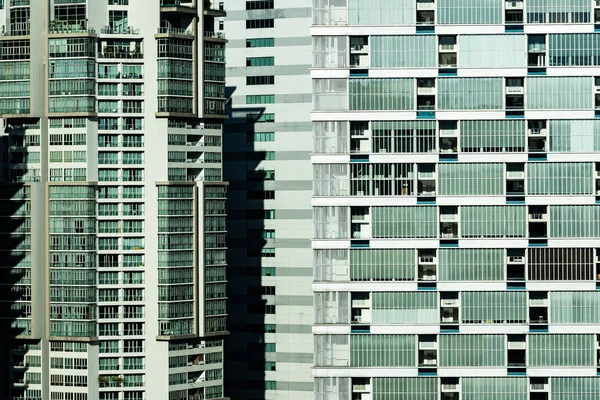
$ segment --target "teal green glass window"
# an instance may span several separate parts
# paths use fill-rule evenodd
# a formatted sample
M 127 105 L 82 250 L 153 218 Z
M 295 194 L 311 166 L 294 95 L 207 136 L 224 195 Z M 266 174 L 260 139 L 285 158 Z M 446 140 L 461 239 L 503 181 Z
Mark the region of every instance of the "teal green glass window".
M 376 292 L 372 293 L 372 323 L 385 325 L 394 324 L 435 324 L 439 322 L 438 301 L 437 293 L 433 292 L 419 291 L 421 292 Z
M 99 370 L 118 370 L 119 368 L 119 359 L 117 358 L 100 358 L 99 361 Z
M 462 24 L 475 25 L 502 24 L 504 15 L 504 0 L 439 0 L 437 7 L 437 24 Z
M 506 339 L 505 335 L 474 335 L 466 334 L 464 335 L 439 335 L 438 339 L 439 349 L 439 366 L 444 367 L 502 367 L 506 366 Z
M 503 195 L 505 191 L 505 179 L 504 164 L 496 164 L 440 163 L 438 173 L 439 195 L 467 196 L 498 195 Z
M 550 299 L 549 322 L 553 324 L 596 324 L 600 323 L 600 313 L 597 312 L 600 308 L 600 292 L 550 292 Z
M 246 40 L 246 47 L 252 48 L 255 47 L 274 47 L 274 38 L 252 38 Z
M 503 108 L 504 100 L 504 78 L 482 78 L 456 77 L 437 78 L 438 90 L 438 110 L 498 110 Z
M 522 291 L 506 291 L 502 292 L 461 292 L 461 318 L 463 323 L 495 323 L 499 324 L 514 323 L 518 323 L 522 324 L 527 322 L 528 304 L 527 292 Z
M 265 352 L 276 352 L 276 344 L 274 343 L 265 343 Z
M 592 77 L 569 77 L 542 76 L 538 77 L 526 77 L 526 108 L 532 110 L 568 110 L 593 109 L 593 92 L 594 85 Z
M 528 0 L 526 8 L 527 14 L 527 23 L 590 23 L 590 8 L 589 1 L 585 0 Z
M 596 346 L 595 335 L 573 334 L 530 334 L 528 337 L 528 365 L 536 367 L 596 367 Z
M 268 94 L 264 95 L 247 95 L 246 98 L 246 104 L 270 104 L 275 103 L 275 95 L 273 94 Z
M 578 34 L 548 34 L 548 66 L 595 66 L 600 65 L 600 35 L 591 33 L 587 34 L 580 33 Z
M 524 120 L 466 120 L 460 122 L 460 147 L 462 152 L 525 152 L 525 139 L 526 125 Z
M 350 252 L 350 281 L 390 281 L 394 280 L 403 281 L 415 280 L 415 250 L 409 249 L 352 249 Z
M 355 78 L 349 80 L 349 104 L 350 110 L 379 110 L 383 111 L 414 110 L 414 94 L 415 90 L 414 79 L 402 78 Z
M 550 152 L 563 152 L 586 153 L 591 151 L 600 152 L 600 120 L 549 120 L 550 146 Z
M 274 57 L 247 57 L 246 60 L 246 65 L 247 67 L 260 66 L 273 66 L 274 64 Z
M 460 208 L 460 218 L 461 234 L 463 238 L 502 237 L 525 237 L 527 229 L 527 209 L 523 206 L 464 206 Z
M 528 395 L 529 378 L 524 377 L 463 377 L 461 380 L 461 394 L 463 400 L 528 400 Z
M 550 206 L 550 216 L 549 237 L 556 238 L 572 238 L 588 238 L 600 236 L 600 207 L 593 205 L 558 205 L 554 206 Z
M 273 142 L 275 139 L 275 133 L 273 132 L 256 132 L 250 135 L 247 137 L 251 140 L 248 141 L 255 142 Z
M 438 268 L 440 281 L 499 281 L 504 280 L 505 262 L 504 249 L 454 249 L 444 248 L 438 250 Z
M 382 25 L 386 26 L 395 25 L 413 25 L 416 21 L 416 2 L 412 0 L 371 0 L 367 1 L 359 0 L 348 0 L 348 25 Z
M 369 335 L 350 335 L 350 367 L 411 367 L 416 366 L 416 336 L 412 335 L 396 335 L 373 334 Z
M 372 207 L 373 218 L 372 229 L 374 238 L 433 238 L 437 237 L 437 224 L 438 218 L 437 211 L 437 207 L 425 206 L 410 206 L 406 207 Z
M 595 186 L 595 167 L 594 163 L 530 163 L 527 167 L 527 180 L 528 194 L 533 195 L 586 195 L 594 194 Z
M 550 386 L 551 398 L 554 400 L 586 400 L 600 398 L 600 377 L 558 377 L 554 378 L 550 378 Z
M 438 379 L 431 377 L 394 377 L 392 378 L 372 378 L 373 400 L 438 400 Z
M 374 68 L 437 68 L 437 37 L 434 35 L 409 35 L 399 36 L 371 36 L 370 43 L 371 67 Z
M 497 68 L 526 67 L 527 57 L 527 39 L 525 35 L 505 34 L 496 34 L 492 35 L 458 35 L 458 67 L 467 68 Z

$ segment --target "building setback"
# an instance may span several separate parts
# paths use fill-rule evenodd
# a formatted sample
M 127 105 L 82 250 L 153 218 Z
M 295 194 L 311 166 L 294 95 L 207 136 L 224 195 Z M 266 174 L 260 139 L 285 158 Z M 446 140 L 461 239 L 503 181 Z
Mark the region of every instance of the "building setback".
M 223 27 L 229 41 L 227 47 L 227 83 L 230 106 L 224 140 L 225 178 L 229 183 L 228 227 L 229 315 L 230 344 L 227 349 L 226 393 L 234 399 L 313 399 L 312 373 L 313 345 L 311 326 L 313 322 L 311 224 L 312 167 L 310 161 L 312 146 L 310 69 L 311 65 L 311 0 L 224 0 L 227 15 Z
M 215 19 L 226 15 L 217 2 L 187 0 L 6 0 L 0 2 L 0 118 L 1 126 L 0 251 L 0 314 L 2 329 L 1 397 L 16 400 L 148 400 L 152 399 L 195 400 L 223 398 L 223 342 L 226 332 L 225 213 L 227 187 L 222 178 L 222 122 L 225 116 L 225 37 L 215 31 Z

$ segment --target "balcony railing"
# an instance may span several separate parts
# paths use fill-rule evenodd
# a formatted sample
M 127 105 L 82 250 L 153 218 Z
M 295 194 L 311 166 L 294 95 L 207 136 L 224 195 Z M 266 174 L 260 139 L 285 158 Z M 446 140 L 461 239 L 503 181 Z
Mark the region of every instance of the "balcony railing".
M 189 1 L 175 0 L 161 0 L 161 7 L 187 7 L 192 8 L 193 6 L 192 2 L 188 0 Z
M 185 35 L 192 36 L 193 32 L 192 31 L 188 29 L 178 28 L 170 26 L 166 27 L 162 27 L 158 28 L 158 33 L 161 34 L 170 34 Z
M 225 39 L 225 35 L 223 32 L 205 31 L 204 33 L 204 37 L 206 38 L 210 38 Z
M 99 54 L 99 58 L 106 58 L 129 59 L 142 59 L 144 54 L 139 51 L 126 51 L 123 49 L 115 51 L 116 50 L 111 50 L 104 48 Z
M 49 29 L 49 34 L 58 34 L 81 33 L 86 33 L 95 34 L 96 32 L 94 28 L 90 28 L 85 24 L 77 25 L 73 25 L 61 24 L 51 23 Z
M 101 29 L 101 33 L 104 34 L 139 34 L 140 30 L 132 27 L 114 27 L 106 26 Z

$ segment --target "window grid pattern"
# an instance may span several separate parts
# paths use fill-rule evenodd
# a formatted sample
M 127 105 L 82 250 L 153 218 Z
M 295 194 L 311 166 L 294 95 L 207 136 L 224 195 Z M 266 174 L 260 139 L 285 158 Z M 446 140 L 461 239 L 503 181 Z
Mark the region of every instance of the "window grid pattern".
M 463 400 L 479 400 L 483 399 L 490 400 L 528 400 L 528 394 L 529 379 L 524 377 L 465 377 L 461 379 L 461 394 Z
M 373 218 L 372 227 L 374 238 L 433 238 L 437 237 L 437 207 L 425 206 L 409 206 L 405 207 L 372 207 Z
M 372 378 L 373 396 L 374 400 L 438 400 L 438 381 L 436 378 L 426 377 L 395 377 L 391 378 Z
M 367 111 L 365 110 L 385 111 L 414 110 L 415 94 L 414 80 L 409 78 L 355 78 L 349 80 L 349 102 L 350 110 L 354 110 Z
M 524 120 L 465 120 L 460 122 L 460 146 L 462 152 L 525 152 L 525 140 L 526 124 Z
M 550 217 L 549 236 L 553 238 L 591 238 L 600 236 L 600 207 L 593 205 L 557 205 L 549 207 Z
M 349 149 L 349 144 L 348 140 L 349 134 L 349 125 L 347 122 L 337 121 L 321 121 L 317 122 L 313 122 L 314 142 L 314 149 L 315 153 L 324 153 L 329 154 L 344 153 L 348 153 Z
M 549 120 L 550 152 L 563 152 L 584 153 L 592 151 L 596 152 L 600 152 L 600 120 Z
M 414 280 L 415 276 L 415 250 L 411 249 L 352 249 L 350 252 L 350 281 L 407 281 Z
M 556 324 L 596 324 L 600 323 L 600 313 L 597 312 L 600 308 L 600 292 L 551 292 L 549 295 L 550 299 L 549 322 Z
M 504 0 L 439 0 L 437 7 L 437 24 L 503 24 Z
M 557 377 L 550 380 L 551 386 L 550 392 L 553 400 L 588 400 L 600 398 L 600 377 Z
M 458 78 L 438 78 L 438 110 L 498 110 L 503 108 L 504 98 L 504 85 L 503 78 L 469 78 L 462 77 Z
M 435 35 L 406 35 L 398 36 L 371 36 L 370 43 L 371 67 L 376 68 L 437 68 L 437 39 Z
M 439 335 L 439 366 L 444 367 L 504 367 L 506 364 L 505 354 L 506 348 L 506 340 L 505 335 Z
M 527 13 L 527 22 L 530 23 L 589 23 L 590 19 L 590 2 L 586 0 L 528 0 L 526 9 Z
M 435 121 L 371 121 L 372 135 L 372 151 L 375 153 L 428 153 L 436 151 L 436 125 Z
M 345 36 L 318 36 L 313 38 L 313 67 L 318 68 L 348 68 L 348 38 Z
M 527 40 L 525 35 L 500 35 L 458 35 L 458 41 L 459 45 L 458 55 L 459 67 L 464 68 L 497 68 L 526 67 L 527 55 Z
M 591 280 L 595 279 L 594 270 L 594 250 L 590 248 L 530 248 L 528 251 L 528 279 L 535 281 L 572 281 Z
M 443 248 L 438 250 L 439 264 L 439 281 L 500 281 L 504 279 L 505 262 L 504 249 L 451 249 Z
M 594 178 L 595 168 L 594 163 L 588 163 L 580 162 L 578 163 L 529 163 L 527 167 L 527 176 L 528 194 L 533 195 L 585 195 L 594 194 L 595 185 Z
M 461 216 L 461 234 L 463 238 L 504 237 L 525 237 L 527 230 L 527 209 L 523 206 L 464 206 L 460 208 Z
M 578 34 L 548 34 L 548 44 L 549 66 L 595 66 L 600 65 L 600 36 L 596 34 Z
M 504 165 L 499 163 L 495 164 L 470 164 L 442 163 L 438 165 L 439 171 L 439 176 L 438 180 L 439 188 L 439 195 L 470 196 L 497 195 L 503 195 L 505 191 L 505 180 Z
M 439 322 L 438 297 L 436 292 L 419 291 L 421 292 L 376 292 L 372 293 L 372 324 L 435 324 Z
M 593 87 L 592 77 L 565 77 L 544 76 L 540 77 L 526 77 L 526 108 L 530 110 L 569 110 L 590 109 L 594 108 L 592 102 L 593 98 L 592 93 Z
M 350 367 L 412 367 L 416 366 L 416 337 L 413 335 L 394 335 L 373 334 L 369 335 L 350 335 Z
M 528 307 L 527 293 L 523 291 L 506 291 L 502 292 L 461 292 L 461 314 L 463 323 L 473 323 L 477 324 L 486 323 L 526 323 L 527 319 Z
M 592 367 L 596 365 L 595 355 L 596 351 L 595 347 L 596 343 L 595 339 L 595 335 L 573 334 L 530 334 L 528 337 L 528 356 L 529 366 L 540 367 Z
M 348 0 L 348 25 L 369 25 L 386 26 L 401 25 L 411 25 L 415 23 L 416 9 L 416 2 L 412 0 L 371 0 L 367 2 L 360 0 Z

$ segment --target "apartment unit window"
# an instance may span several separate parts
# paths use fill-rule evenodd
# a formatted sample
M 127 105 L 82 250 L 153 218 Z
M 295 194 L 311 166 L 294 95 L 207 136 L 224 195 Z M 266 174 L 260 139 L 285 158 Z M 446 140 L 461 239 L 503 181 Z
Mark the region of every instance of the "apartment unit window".
M 274 38 L 254 38 L 250 39 L 246 39 L 246 47 L 250 48 L 259 47 L 274 47 Z
M 275 199 L 275 191 L 273 190 L 267 190 L 265 191 L 248 191 L 247 194 L 247 199 L 250 200 L 258 200 Z
M 273 94 L 267 94 L 263 95 L 247 95 L 246 98 L 246 104 L 271 104 L 275 103 L 275 95 Z
M 273 66 L 274 64 L 274 57 L 247 57 L 246 60 L 246 66 Z
M 275 114 L 273 113 L 264 113 L 262 114 L 248 114 L 247 117 L 247 122 L 262 123 L 274 122 L 275 118 Z
M 274 7 L 274 0 L 255 0 L 251 1 L 246 1 L 246 10 L 256 10 L 269 9 L 273 9 Z
M 277 390 L 277 382 L 275 381 L 265 381 L 265 390 Z
M 247 180 L 275 180 L 275 171 L 273 170 L 259 170 L 255 171 L 247 171 Z
M 246 20 L 246 28 L 249 29 L 272 28 L 274 27 L 274 19 L 258 19 L 254 20 Z
M 274 76 L 247 76 L 246 79 L 246 84 L 249 85 L 273 85 L 274 83 Z
M 275 133 L 273 132 L 254 132 L 256 133 L 249 134 L 247 137 L 247 141 L 250 142 L 274 142 L 274 137 Z
M 261 276 L 276 276 L 276 268 L 274 267 L 262 267 L 261 270 Z

